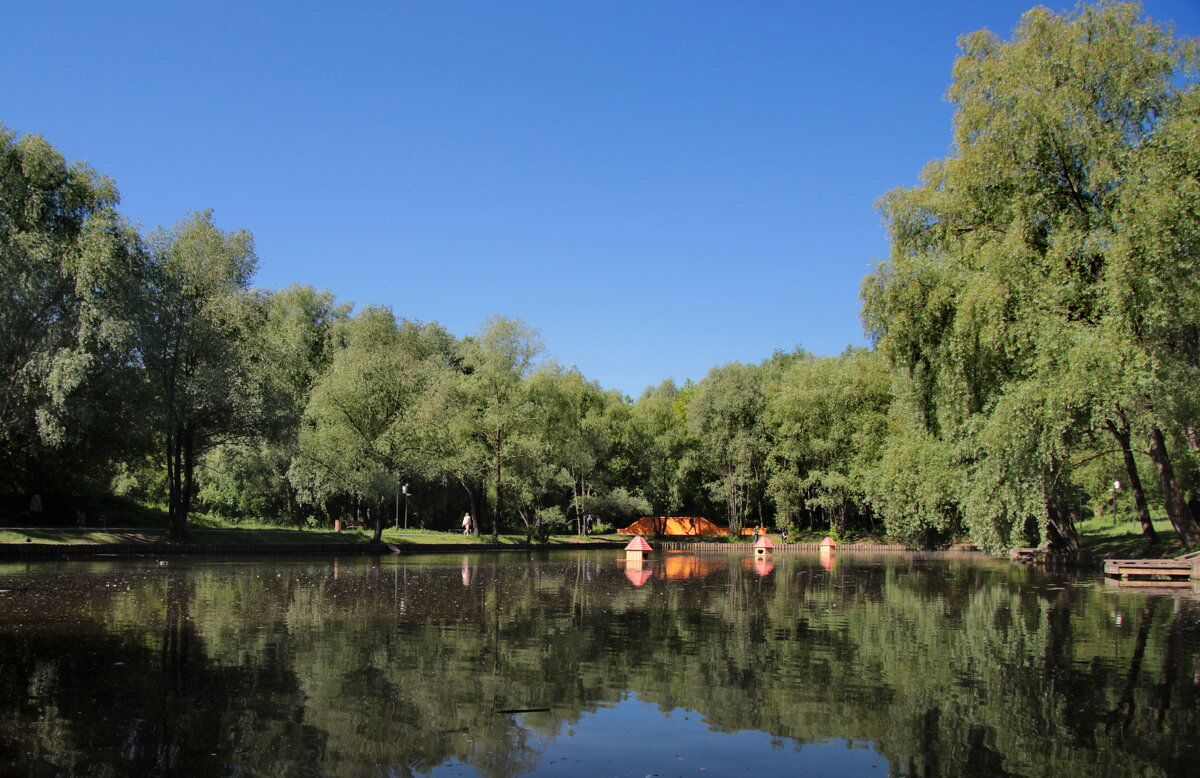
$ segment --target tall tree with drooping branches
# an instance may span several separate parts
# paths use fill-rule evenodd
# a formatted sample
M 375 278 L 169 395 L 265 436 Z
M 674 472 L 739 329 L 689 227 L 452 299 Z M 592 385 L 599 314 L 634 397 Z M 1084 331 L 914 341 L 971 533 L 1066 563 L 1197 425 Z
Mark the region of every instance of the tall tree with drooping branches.
M 1074 533 L 1065 498 L 1073 458 L 1088 430 L 1104 430 L 1109 422 L 1132 423 L 1143 434 L 1163 480 L 1168 514 L 1184 542 L 1195 542 L 1198 528 L 1181 496 L 1166 440 L 1181 421 L 1172 404 L 1172 370 L 1183 366 L 1178 353 L 1154 348 L 1129 301 L 1130 276 L 1121 269 L 1129 255 L 1151 260 L 1154 253 L 1131 229 L 1148 210 L 1135 204 L 1151 178 L 1140 172 L 1193 98 L 1197 52 L 1194 41 L 1176 38 L 1169 29 L 1144 18 L 1137 4 L 1104 2 L 1061 15 L 1038 7 L 1025 14 L 1007 42 L 986 31 L 965 35 L 948 97 L 955 107 L 953 153 L 925 167 L 920 186 L 892 191 L 880 202 L 891 236 L 892 252 L 864 282 L 864 320 L 879 346 L 899 372 L 898 396 L 910 413 L 903 421 L 949 447 L 949 458 L 967 474 L 963 490 L 952 498 L 972 534 L 989 545 L 1014 545 L 1032 534 L 1046 543 L 1071 545 Z M 1178 331 L 1179 317 L 1166 328 Z

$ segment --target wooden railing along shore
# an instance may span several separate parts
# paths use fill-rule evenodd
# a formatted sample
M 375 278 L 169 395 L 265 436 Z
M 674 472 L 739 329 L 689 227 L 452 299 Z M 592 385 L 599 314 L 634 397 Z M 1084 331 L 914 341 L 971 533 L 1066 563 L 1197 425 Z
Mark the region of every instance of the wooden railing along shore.
M 669 550 L 710 551 L 730 552 L 743 549 L 749 554 L 752 549 L 751 544 L 726 543 L 722 542 L 654 540 L 653 538 L 647 538 L 656 549 Z M 908 551 L 909 547 L 899 544 L 846 544 L 836 546 L 835 551 L 839 553 L 858 553 Z M 819 543 L 773 543 L 773 551 L 818 551 L 822 548 Z

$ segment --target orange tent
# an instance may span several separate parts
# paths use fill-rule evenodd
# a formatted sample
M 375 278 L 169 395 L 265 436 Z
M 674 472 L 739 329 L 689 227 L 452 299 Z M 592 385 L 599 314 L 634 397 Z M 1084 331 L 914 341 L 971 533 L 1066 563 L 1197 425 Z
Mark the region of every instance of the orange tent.
M 633 535 L 671 535 L 690 536 L 713 535 L 729 535 L 729 529 L 718 527 L 710 521 L 701 517 L 642 517 L 626 528 L 616 530 L 618 534 Z

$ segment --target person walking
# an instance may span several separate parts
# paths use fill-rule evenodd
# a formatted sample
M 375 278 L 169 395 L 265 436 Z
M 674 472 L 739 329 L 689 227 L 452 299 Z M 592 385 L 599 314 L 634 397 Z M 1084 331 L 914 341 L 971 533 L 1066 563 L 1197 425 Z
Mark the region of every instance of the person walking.
M 469 513 L 465 513 L 462 521 L 463 533 L 461 534 L 467 535 L 471 533 L 471 518 Z

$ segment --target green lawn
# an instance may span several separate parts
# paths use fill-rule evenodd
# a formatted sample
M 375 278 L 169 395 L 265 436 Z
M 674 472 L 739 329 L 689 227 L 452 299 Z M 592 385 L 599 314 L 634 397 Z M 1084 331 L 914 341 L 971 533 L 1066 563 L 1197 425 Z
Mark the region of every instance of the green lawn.
M 1109 517 L 1083 521 L 1078 528 L 1083 549 L 1103 558 L 1166 558 L 1178 556 L 1186 552 L 1166 518 L 1153 521 L 1161 541 L 1155 546 L 1147 545 L 1136 521 L 1121 520 L 1115 526 Z M 262 524 L 223 525 L 201 519 L 189 529 L 189 542 L 204 544 L 225 544 L 368 543 L 373 535 L 366 529 L 354 529 L 336 533 L 331 530 L 297 530 Z M 47 528 L 0 529 L 0 543 L 99 544 L 160 542 L 165 539 L 165 530 L 158 528 L 141 528 L 118 531 L 89 528 Z M 383 533 L 383 542 L 399 545 L 417 545 L 462 544 L 486 547 L 492 545 L 490 535 L 472 536 L 455 531 L 443 532 L 419 529 L 399 530 L 388 528 Z M 551 536 L 547 545 L 592 544 L 599 546 L 624 545 L 630 539 L 626 536 L 612 535 L 579 536 L 571 534 Z M 508 533 L 499 535 L 497 545 L 517 545 L 526 543 L 525 533 Z M 792 542 L 815 543 L 825 536 L 824 532 L 813 532 L 791 538 Z M 849 541 L 862 543 L 887 542 L 886 538 L 863 536 Z M 779 542 L 779 535 L 770 535 L 775 542 Z
M 1152 522 L 1160 542 L 1153 546 L 1147 543 L 1142 534 L 1140 525 L 1137 521 L 1121 520 L 1114 525 L 1110 517 L 1082 521 L 1078 526 L 1081 545 L 1083 549 L 1103 558 L 1133 559 L 1138 558 L 1171 558 L 1187 553 L 1167 518 L 1155 519 Z
M 274 544 L 317 543 L 369 543 L 372 537 L 370 530 L 355 529 L 336 533 L 330 530 L 295 530 L 272 527 L 228 528 L 194 528 L 189 529 L 189 543 L 235 544 L 254 543 Z M 58 528 L 32 528 L 19 530 L 0 529 L 0 543 L 96 544 L 161 542 L 167 533 L 161 529 L 142 529 L 127 531 L 110 531 L 95 529 Z M 485 546 L 492 544 L 490 534 L 476 537 L 454 532 L 386 529 L 383 534 L 383 542 L 401 545 L 463 544 Z M 623 541 L 619 536 L 599 536 L 554 535 L 549 538 L 548 546 L 583 543 L 605 545 Z M 498 545 L 513 545 L 526 543 L 525 533 L 517 534 L 501 534 L 498 538 Z
M 0 528 L 0 543 L 15 543 L 22 542 L 70 544 L 144 543 L 157 541 L 162 535 L 162 530 L 139 530 L 123 532 L 116 532 L 94 529 L 54 528 L 36 528 L 16 530 Z

